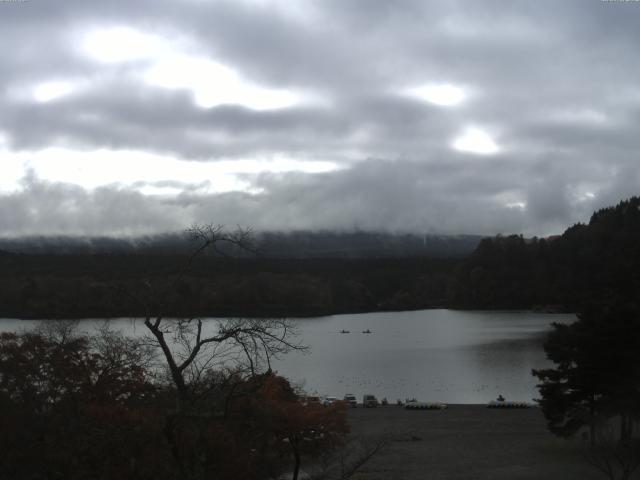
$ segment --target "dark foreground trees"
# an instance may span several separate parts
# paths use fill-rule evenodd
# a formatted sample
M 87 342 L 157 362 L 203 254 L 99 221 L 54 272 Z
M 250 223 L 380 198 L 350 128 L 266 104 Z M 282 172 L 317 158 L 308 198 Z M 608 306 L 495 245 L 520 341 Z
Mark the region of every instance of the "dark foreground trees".
M 539 389 L 542 397 L 539 401 L 550 431 L 560 436 L 569 437 L 583 430 L 588 437 L 589 448 L 587 454 L 588 460 L 611 478 L 627 479 L 640 463 L 640 440 L 637 425 L 640 418 L 640 311 L 636 305 L 618 300 L 600 303 L 586 308 L 577 321 L 569 325 L 556 324 L 545 345 L 545 350 L 549 359 L 555 363 L 555 368 L 533 371 L 540 381 Z
M 150 478 L 161 473 L 167 467 L 161 459 L 155 461 L 155 454 L 161 441 L 157 427 L 158 408 L 156 387 L 151 384 L 147 368 L 147 349 L 134 341 L 106 331 L 94 338 L 74 334 L 66 328 L 64 335 L 50 335 L 45 332 L 16 334 L 6 333 L 0 335 L 0 478 L 31 479 L 48 478 Z
M 0 479 L 156 479 L 213 478 L 228 479 L 275 478 L 285 471 L 298 470 L 303 459 L 312 459 L 340 445 L 348 430 L 344 408 L 340 405 L 327 408 L 320 405 L 304 405 L 286 380 L 269 372 L 246 378 L 209 370 L 201 381 L 198 402 L 188 410 L 175 411 L 175 399 L 178 394 L 175 386 L 157 377 L 148 360 L 145 342 L 125 338 L 106 329 L 94 337 L 71 332 L 63 339 L 41 333 L 0 334 Z

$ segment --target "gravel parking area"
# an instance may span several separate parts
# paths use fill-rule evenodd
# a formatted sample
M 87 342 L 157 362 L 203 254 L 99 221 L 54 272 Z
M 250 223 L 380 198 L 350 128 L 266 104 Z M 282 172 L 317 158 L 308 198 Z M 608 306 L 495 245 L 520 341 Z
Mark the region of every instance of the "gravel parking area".
M 604 478 L 594 468 L 588 465 L 583 457 L 579 443 L 556 438 L 546 430 L 544 418 L 539 409 L 489 409 L 481 405 L 453 405 L 445 410 L 409 410 L 396 406 L 350 409 L 349 416 L 353 435 L 374 436 L 381 435 L 391 439 L 387 447 L 365 465 L 355 478 L 375 480 L 407 480 L 470 479 L 512 480 L 516 479 L 547 480 L 595 480 Z

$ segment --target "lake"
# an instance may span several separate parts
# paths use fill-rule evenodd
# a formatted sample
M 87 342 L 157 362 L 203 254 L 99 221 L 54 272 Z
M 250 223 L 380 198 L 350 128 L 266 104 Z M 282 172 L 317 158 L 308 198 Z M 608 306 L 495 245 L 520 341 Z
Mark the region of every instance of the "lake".
M 462 311 L 441 309 L 404 312 L 387 312 L 341 315 L 296 320 L 302 343 L 311 346 L 308 354 L 292 353 L 274 362 L 274 370 L 303 386 L 310 393 L 343 397 L 345 393 L 355 393 L 359 399 L 367 392 L 392 401 L 414 397 L 422 401 L 438 401 L 450 403 L 486 403 L 501 394 L 508 400 L 530 401 L 538 396 L 531 370 L 548 366 L 542 346 L 545 334 L 550 331 L 552 322 L 569 323 L 577 318 L 571 314 L 548 314 L 524 311 Z M 110 321 L 113 326 L 133 335 L 143 334 L 146 328 L 138 321 L 119 319 Z M 14 331 L 20 328 L 30 328 L 38 322 L 0 319 L 0 331 Z M 99 320 L 82 320 L 82 330 L 89 330 L 103 321 Z M 339 333 L 346 329 L 351 333 Z
M 486 403 L 501 394 L 509 400 L 530 401 L 538 396 L 531 370 L 549 366 L 541 345 L 552 322 L 569 323 L 576 320 L 576 316 L 528 312 L 431 310 L 405 312 L 390 312 L 332 316 L 298 321 L 303 341 L 311 346 L 311 355 L 290 354 L 276 365 L 279 371 L 290 379 L 305 380 L 306 390 L 341 397 L 346 393 L 355 393 L 359 399 L 365 393 L 372 393 L 380 398 L 385 397 L 390 401 L 412 397 L 425 401 L 440 401 L 450 403 Z M 372 334 L 360 333 L 368 328 Z M 338 333 L 345 328 L 350 334 Z

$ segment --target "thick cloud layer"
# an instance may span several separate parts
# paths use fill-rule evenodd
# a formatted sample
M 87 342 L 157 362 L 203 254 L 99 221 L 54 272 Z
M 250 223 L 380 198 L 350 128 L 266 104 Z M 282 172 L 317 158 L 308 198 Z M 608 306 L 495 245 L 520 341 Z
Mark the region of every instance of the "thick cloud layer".
M 451 233 L 556 233 L 574 222 L 586 220 L 592 210 L 640 192 L 637 125 L 640 118 L 639 3 L 588 1 L 356 1 L 296 2 L 283 0 L 87 2 L 0 2 L 0 26 L 5 44 L 0 53 L 0 158 L 4 174 L 0 184 L 0 235 L 41 234 L 138 234 L 180 229 L 194 222 L 244 224 L 259 229 L 365 229 Z M 113 175 L 94 174 L 96 161 L 114 165 Z M 178 166 L 161 174 L 148 164 L 154 160 Z M 408 93 L 419 86 L 436 91 L 420 97 Z M 216 163 L 221 168 L 203 169 L 199 165 Z

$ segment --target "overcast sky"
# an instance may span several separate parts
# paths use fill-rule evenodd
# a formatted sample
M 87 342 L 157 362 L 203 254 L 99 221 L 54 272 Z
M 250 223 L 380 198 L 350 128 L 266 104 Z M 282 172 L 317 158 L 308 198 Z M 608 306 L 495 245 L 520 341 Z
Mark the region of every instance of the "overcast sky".
M 198 221 L 267 229 L 352 229 L 406 232 L 544 235 L 558 233 L 577 221 L 588 221 L 591 211 L 640 192 L 640 2 L 585 0 L 516 1 L 256 0 L 208 1 L 113 0 L 95 3 L 84 0 L 0 1 L 0 236 L 31 234 L 135 235 L 180 230 Z

